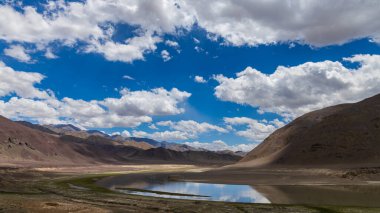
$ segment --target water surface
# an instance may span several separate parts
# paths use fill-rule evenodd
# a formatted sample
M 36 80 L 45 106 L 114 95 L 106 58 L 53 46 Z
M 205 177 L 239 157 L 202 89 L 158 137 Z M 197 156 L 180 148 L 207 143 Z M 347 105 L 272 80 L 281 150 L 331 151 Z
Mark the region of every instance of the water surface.
M 157 197 L 172 198 L 182 199 L 201 200 L 223 201 L 232 202 L 260 203 L 270 203 L 268 199 L 267 199 L 250 186 L 246 185 L 218 184 L 203 183 L 187 182 L 167 182 L 159 184 L 149 184 L 143 187 L 138 188 L 140 189 L 129 187 L 114 187 L 113 189 L 123 193 Z M 141 192 L 139 189 L 145 190 Z
M 161 176 L 149 175 L 148 177 L 144 176 L 121 175 L 102 179 L 98 184 L 109 189 L 123 193 L 147 196 L 179 199 L 202 200 L 253 203 L 293 204 L 326 205 L 349 206 L 380 207 L 380 184 L 374 183 L 363 185 L 253 185 L 255 186 L 247 185 L 223 184 L 213 183 L 200 183 L 188 181 L 175 181 L 165 176 Z

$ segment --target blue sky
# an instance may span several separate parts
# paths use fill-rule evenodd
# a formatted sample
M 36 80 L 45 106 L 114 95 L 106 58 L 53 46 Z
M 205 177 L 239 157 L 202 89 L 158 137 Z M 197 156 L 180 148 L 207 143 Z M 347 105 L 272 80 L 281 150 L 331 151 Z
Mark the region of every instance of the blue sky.
M 75 3 L 60 1 L 49 4 L 43 1 L 13 2 L 0 4 L 0 12 L 10 20 L 19 20 L 19 29 L 0 35 L 0 60 L 3 64 L 0 68 L 0 80 L 5 86 L 0 86 L 0 113 L 15 120 L 23 119 L 42 124 L 67 122 L 89 129 L 99 129 L 110 134 L 116 132 L 128 136 L 151 137 L 155 139 L 189 144 L 212 149 L 217 147 L 248 151 L 272 132 L 305 112 L 340 103 L 357 101 L 380 92 L 380 69 L 378 65 L 380 49 L 377 39 L 378 28 L 369 29 L 353 23 L 350 30 L 337 17 L 335 34 L 329 34 L 330 21 L 318 17 L 317 32 L 308 28 L 316 23 L 304 21 L 306 28 L 293 29 L 292 20 L 284 21 L 281 32 L 277 32 L 278 26 L 271 27 L 271 23 L 282 24 L 274 18 L 263 21 L 263 15 L 249 16 L 239 19 L 229 13 L 214 13 L 215 17 L 203 17 L 199 4 L 183 1 L 163 1 L 167 6 L 162 8 L 153 4 L 146 8 L 146 3 L 113 1 L 116 5 L 141 7 L 141 13 L 126 14 L 122 19 L 109 14 L 111 10 L 97 1 L 80 1 Z M 78 23 L 73 21 L 76 14 L 69 8 L 77 6 L 91 14 L 87 7 L 90 3 L 99 7 L 105 18 L 93 22 L 90 15 L 82 17 Z M 359 5 L 356 14 L 362 14 L 372 9 L 374 4 L 369 1 Z M 228 21 L 232 24 L 253 27 L 250 33 L 235 27 L 221 25 L 220 20 Z M 325 1 L 319 4 L 316 0 L 308 9 L 323 5 L 327 17 L 335 12 L 328 8 Z M 40 81 L 31 76 L 24 79 L 21 72 L 42 74 Z M 12 23 L 0 20 L 0 31 L 7 30 Z M 305 15 L 305 10 L 290 5 L 289 9 L 301 15 Z M 358 4 L 355 0 L 337 5 L 342 8 Z M 180 14 L 169 7 L 176 3 L 182 5 Z M 78 24 L 79 28 L 64 28 L 61 23 Z M 264 35 L 255 30 L 257 25 L 269 32 Z M 367 15 L 368 24 L 377 19 L 376 15 Z M 152 15 L 152 24 L 149 18 L 144 19 L 145 9 Z M 205 83 L 195 82 L 195 76 L 203 77 Z M 35 89 L 48 95 L 26 93 Z M 33 28 L 27 28 L 34 22 L 43 22 Z M 11 81 L 20 82 L 21 86 L 9 85 Z M 163 92 L 151 92 L 161 87 Z M 163 17 L 162 11 L 167 12 L 169 17 Z M 163 57 L 164 52 L 169 53 L 168 58 Z M 197 14 L 189 14 L 192 8 Z M 224 1 L 226 7 L 232 2 Z M 172 91 L 175 87 L 181 94 Z M 142 41 L 134 43 L 136 37 Z M 283 72 L 277 69 L 283 65 Z M 352 30 L 362 33 L 352 34 Z M 108 41 L 114 46 L 106 46 Z M 28 15 L 28 10 L 35 10 Z M 240 76 L 235 75 L 243 71 Z

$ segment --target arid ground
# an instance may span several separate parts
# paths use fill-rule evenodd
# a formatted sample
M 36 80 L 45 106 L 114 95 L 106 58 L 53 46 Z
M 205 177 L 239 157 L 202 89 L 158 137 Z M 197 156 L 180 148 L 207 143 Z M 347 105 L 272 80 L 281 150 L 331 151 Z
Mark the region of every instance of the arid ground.
M 143 179 L 148 176 L 171 176 L 179 179 L 194 180 L 204 182 L 210 181 L 223 183 L 254 183 L 253 179 L 261 180 L 262 189 L 266 189 L 264 180 L 269 176 L 275 177 L 281 174 L 283 184 L 290 183 L 287 179 L 291 179 L 291 172 L 272 170 L 250 172 L 250 182 L 243 178 L 238 179 L 233 173 L 229 176 L 225 174 L 222 179 L 220 175 L 223 171 L 212 168 L 200 167 L 188 165 L 151 165 L 107 166 L 100 166 L 56 168 L 50 167 L 26 168 L 4 166 L 0 169 L 0 212 L 128 212 L 379 212 L 380 208 L 347 207 L 341 206 L 306 205 L 258 204 L 233 203 L 221 202 L 181 200 L 158 198 L 121 194 L 114 192 L 102 187 L 98 183 L 112 176 L 122 175 L 126 177 Z M 365 171 L 358 175 L 352 171 L 336 172 L 318 170 L 313 177 L 308 179 L 312 182 L 316 179 L 329 181 L 336 184 L 342 183 L 361 184 L 371 184 L 363 180 L 369 175 Z M 296 173 L 302 176 L 312 172 L 305 170 Z M 293 184 L 297 184 L 297 178 L 293 178 Z

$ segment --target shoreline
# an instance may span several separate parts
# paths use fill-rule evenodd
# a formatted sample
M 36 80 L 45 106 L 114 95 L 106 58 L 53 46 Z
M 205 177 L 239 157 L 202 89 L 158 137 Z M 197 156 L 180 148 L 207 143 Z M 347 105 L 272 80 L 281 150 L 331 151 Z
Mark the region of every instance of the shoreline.
M 180 178 L 198 175 L 198 177 L 215 171 L 208 168 L 186 165 L 162 165 L 162 167 L 155 165 L 136 165 L 132 166 L 123 166 L 124 170 L 116 171 L 114 166 L 112 170 L 105 171 L 104 168 L 112 168 L 105 166 L 94 172 L 93 167 L 86 171 L 75 169 L 70 171 L 66 170 L 32 170 L 23 168 L 19 169 L 16 168 L 0 169 L 0 185 L 3 189 L 0 192 L 0 210 L 31 209 L 44 212 L 54 211 L 61 212 L 73 211 L 96 212 L 103 212 L 124 211 L 128 208 L 130 211 L 155 212 L 159 211 L 180 212 L 283 212 L 339 212 L 354 211 L 379 212 L 380 208 L 375 208 L 359 207 L 300 204 L 266 204 L 244 203 L 233 203 L 214 201 L 205 201 L 183 200 L 148 197 L 144 196 L 120 194 L 106 190 L 102 187 L 96 188 L 95 182 L 102 178 L 114 176 L 131 175 L 135 177 L 151 175 L 177 175 L 176 178 Z M 261 190 L 273 190 L 273 188 L 262 186 Z M 14 208 L 10 209 L 8 203 L 14 204 Z

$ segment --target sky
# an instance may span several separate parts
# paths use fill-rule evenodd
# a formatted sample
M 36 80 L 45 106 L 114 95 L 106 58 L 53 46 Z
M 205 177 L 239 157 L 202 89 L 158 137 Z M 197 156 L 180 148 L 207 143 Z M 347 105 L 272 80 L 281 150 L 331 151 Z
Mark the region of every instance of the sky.
M 177 142 L 212 150 L 250 151 L 270 134 L 304 113 L 336 104 L 355 102 L 380 93 L 380 1 L 338 0 L 334 1 L 320 0 L 300 1 L 273 0 L 269 1 L 225 0 L 142 0 L 24 1 L 2 0 L 0 4 L 0 114 L 14 120 L 25 120 L 40 124 L 73 124 L 84 129 L 96 129 L 111 134 L 151 138 L 161 141 Z

